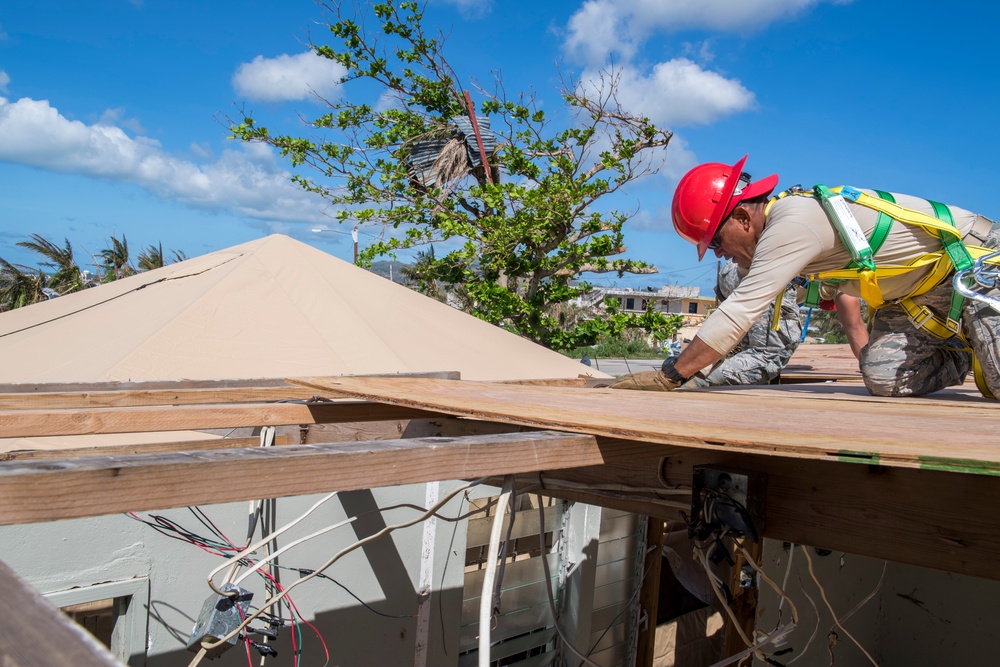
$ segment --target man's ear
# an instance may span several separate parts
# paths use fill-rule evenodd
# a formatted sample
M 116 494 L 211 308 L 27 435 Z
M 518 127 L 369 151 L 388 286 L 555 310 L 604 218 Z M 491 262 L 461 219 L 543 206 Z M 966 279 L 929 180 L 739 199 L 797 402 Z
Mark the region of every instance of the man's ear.
M 751 228 L 752 220 L 749 210 L 745 207 L 741 205 L 738 205 L 731 214 L 731 218 L 747 231 Z

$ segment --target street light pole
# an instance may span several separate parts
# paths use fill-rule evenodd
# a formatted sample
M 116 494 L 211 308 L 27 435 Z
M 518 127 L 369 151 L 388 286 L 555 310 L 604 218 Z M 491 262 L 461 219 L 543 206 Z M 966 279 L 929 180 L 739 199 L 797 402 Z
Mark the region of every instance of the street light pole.
M 353 262 L 356 266 L 358 259 L 359 246 L 358 239 L 358 226 L 356 225 L 352 230 L 351 234 L 353 242 Z M 314 233 L 331 232 L 342 233 L 346 233 L 339 230 L 324 228 L 317 228 L 319 227 L 310 229 Z

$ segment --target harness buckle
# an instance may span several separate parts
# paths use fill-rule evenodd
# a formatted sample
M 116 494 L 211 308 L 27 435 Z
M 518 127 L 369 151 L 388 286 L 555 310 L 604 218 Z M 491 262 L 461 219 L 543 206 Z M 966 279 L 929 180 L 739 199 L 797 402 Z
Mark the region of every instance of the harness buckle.
M 915 314 L 910 316 L 909 319 L 914 326 L 919 329 L 923 329 L 926 323 L 934 317 L 933 312 L 925 306 L 921 306 L 917 309 Z

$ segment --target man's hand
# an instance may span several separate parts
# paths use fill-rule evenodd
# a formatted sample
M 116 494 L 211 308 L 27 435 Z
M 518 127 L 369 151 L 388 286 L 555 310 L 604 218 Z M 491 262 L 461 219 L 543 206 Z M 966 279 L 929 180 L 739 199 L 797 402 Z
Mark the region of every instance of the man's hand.
M 664 391 L 670 391 L 680 386 L 680 383 L 671 380 L 659 370 L 652 370 L 626 375 L 608 387 L 614 389 L 641 390 Z

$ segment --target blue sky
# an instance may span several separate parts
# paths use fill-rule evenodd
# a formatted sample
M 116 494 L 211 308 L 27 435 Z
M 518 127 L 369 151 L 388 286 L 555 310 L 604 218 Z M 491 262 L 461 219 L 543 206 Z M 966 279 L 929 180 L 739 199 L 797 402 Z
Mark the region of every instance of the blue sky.
M 781 186 L 846 183 L 925 196 L 999 218 L 996 115 L 1000 105 L 994 35 L 1000 12 L 993 3 L 785 0 L 622 0 L 550 1 L 430 0 L 425 21 L 447 33 L 446 55 L 468 88 L 491 82 L 490 70 L 501 70 L 508 91 L 533 88 L 548 109 L 556 109 L 559 71 L 582 78 L 613 61 L 622 71 L 621 99 L 628 108 L 675 132 L 663 169 L 631 188 L 616 206 L 639 211 L 625 229 L 630 255 L 658 265 L 661 274 L 642 277 L 592 276 L 592 283 L 608 285 L 699 284 L 706 292 L 714 281 L 714 259 L 697 264 L 694 248 L 676 237 L 669 220 L 669 202 L 678 177 L 699 161 L 733 162 L 749 152 L 748 170 L 756 177 L 778 172 Z M 13 0 L 0 4 L 0 258 L 34 266 L 36 257 L 14 245 L 34 232 L 60 244 L 68 237 L 81 264 L 107 246 L 109 235 L 126 236 L 134 258 L 144 246 L 157 243 L 195 256 L 280 231 L 350 261 L 352 251 L 349 233 L 312 233 L 311 228 L 332 225 L 319 202 L 288 183 L 288 165 L 266 149 L 229 140 L 224 118 L 242 104 L 269 128 L 299 133 L 297 116 L 316 117 L 323 109 L 305 90 L 367 102 L 362 91 L 337 89 L 333 65 L 306 54 L 305 40 L 326 43 L 321 8 L 309 0 L 256 1 L 104 0 L 83 3 Z

